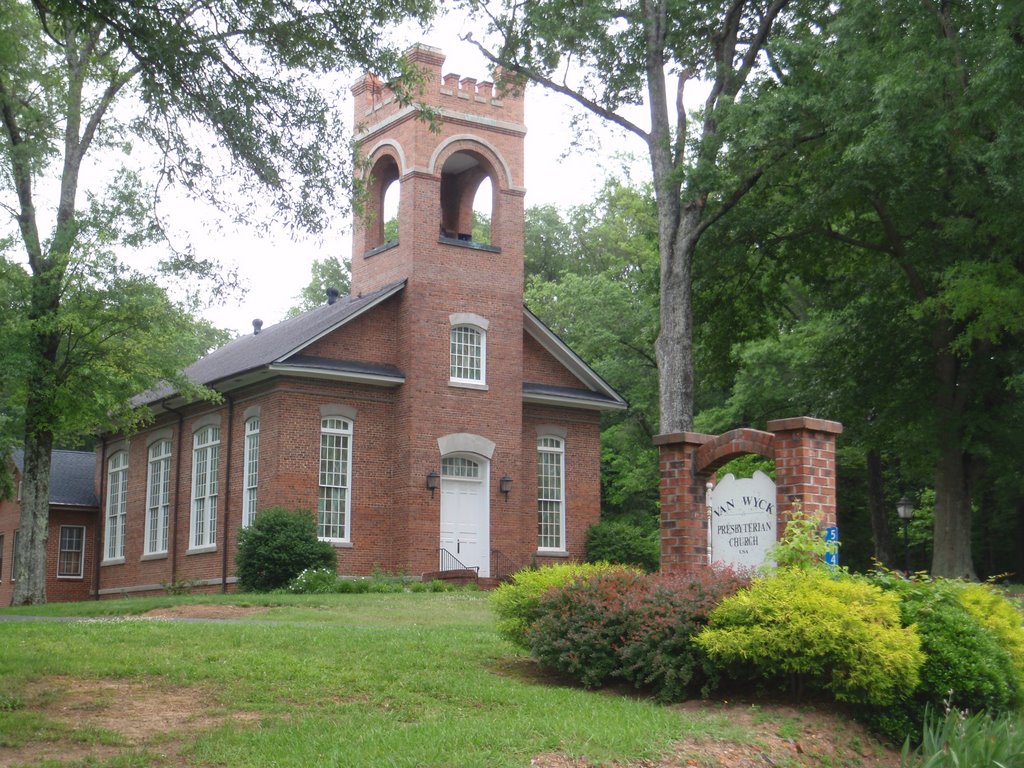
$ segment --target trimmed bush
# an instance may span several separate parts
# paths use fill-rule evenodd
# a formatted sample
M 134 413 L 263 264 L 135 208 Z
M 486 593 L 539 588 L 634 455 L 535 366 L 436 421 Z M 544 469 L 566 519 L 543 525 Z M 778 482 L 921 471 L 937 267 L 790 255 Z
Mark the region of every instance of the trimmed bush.
M 638 687 L 650 687 L 662 701 L 680 701 L 698 692 L 705 695 L 717 685 L 719 673 L 693 638 L 707 622 L 711 611 L 727 597 L 750 584 L 750 577 L 726 567 L 715 567 L 684 575 L 651 577 L 652 590 L 640 606 L 638 625 L 621 650 L 621 676 Z
M 1018 696 L 1017 708 L 1024 707 L 1024 629 L 1020 612 L 1006 597 L 990 585 L 962 583 L 956 594 L 958 601 L 970 614 L 977 621 L 993 635 L 999 644 L 1008 654 L 1016 674 L 1017 692 Z
M 647 597 L 651 588 L 645 576 L 635 571 L 620 570 L 602 573 L 552 589 L 542 596 L 538 605 L 538 618 L 528 626 L 526 633 L 532 655 L 544 666 L 565 673 L 589 687 L 598 687 L 613 678 L 620 669 L 619 654 L 628 636 L 636 630 L 641 604 Z
M 884 575 L 877 579 L 901 599 L 900 608 L 904 626 L 913 625 L 920 637 L 926 660 L 920 671 L 920 685 L 900 699 L 896 707 L 865 711 L 862 716 L 872 727 L 898 743 L 908 736 L 922 732 L 926 709 L 942 711 L 948 708 L 976 713 L 983 711 L 994 717 L 1017 708 L 1018 696 L 1017 672 L 1010 654 L 1000 643 L 996 635 L 987 629 L 962 605 L 958 596 L 965 587 L 961 582 L 925 579 L 909 581 Z
M 650 530 L 625 520 L 604 520 L 586 529 L 586 560 L 591 563 L 604 562 L 636 566 L 649 573 L 658 570 L 660 559 L 660 533 L 656 527 Z
M 267 591 L 286 587 L 290 581 L 305 569 L 325 568 L 332 571 L 336 570 L 336 554 L 330 543 L 319 541 L 312 512 L 308 510 L 292 510 L 276 507 L 260 511 L 251 525 L 240 532 L 236 557 L 236 571 L 241 589 L 245 591 Z
M 694 644 L 692 638 L 721 597 L 738 589 L 747 581 L 728 570 L 706 571 L 693 575 L 669 577 L 645 576 L 631 571 L 610 571 L 551 590 L 540 599 L 540 616 L 527 631 L 532 654 L 543 665 L 567 674 L 591 688 L 619 679 L 654 691 L 661 700 L 680 700 L 709 682 L 709 667 L 702 652 Z
M 497 628 L 500 635 L 524 650 L 530 649 L 526 634 L 527 629 L 539 616 L 539 604 L 541 597 L 551 589 L 610 570 L 624 568 L 606 563 L 567 563 L 535 569 L 524 569 L 513 574 L 510 581 L 501 585 L 491 593 L 490 602 L 498 617 Z
M 722 601 L 711 613 L 708 624 L 695 639 L 725 676 L 742 681 L 759 678 L 773 684 L 787 684 L 798 693 L 807 690 L 828 691 L 839 701 L 882 705 L 891 703 L 917 686 L 922 662 L 921 642 L 914 630 L 900 625 L 899 599 L 870 584 L 842 575 L 832 575 L 822 568 L 781 569 L 771 576 L 754 580 L 751 586 Z

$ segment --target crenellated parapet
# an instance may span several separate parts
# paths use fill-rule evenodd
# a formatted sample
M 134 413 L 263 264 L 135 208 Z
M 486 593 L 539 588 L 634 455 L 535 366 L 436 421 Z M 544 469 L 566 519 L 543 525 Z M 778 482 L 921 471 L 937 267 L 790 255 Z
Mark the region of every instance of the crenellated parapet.
M 424 78 L 422 93 L 413 94 L 413 100 L 448 114 L 465 114 L 506 123 L 522 123 L 524 116 L 524 95 L 511 88 L 502 88 L 491 81 L 465 77 L 452 73 L 442 75 L 442 67 L 446 57 L 440 49 L 417 43 L 406 51 L 405 58 L 420 69 Z M 364 75 L 353 84 L 351 90 L 355 99 L 355 113 L 357 121 L 365 125 L 377 123 L 390 117 L 405 108 L 390 87 L 376 75 Z

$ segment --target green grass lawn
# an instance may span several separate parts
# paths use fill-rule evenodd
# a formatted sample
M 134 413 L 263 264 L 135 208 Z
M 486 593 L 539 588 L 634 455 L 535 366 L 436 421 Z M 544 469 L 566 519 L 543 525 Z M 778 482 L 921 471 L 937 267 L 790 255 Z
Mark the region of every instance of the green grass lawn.
M 535 755 L 554 752 L 600 764 L 656 758 L 685 735 L 731 734 L 725 717 L 699 716 L 628 695 L 584 691 L 539 677 L 530 663 L 496 635 L 485 594 L 470 593 L 303 596 L 279 595 L 141 599 L 54 605 L 28 610 L 0 612 L 91 616 L 93 620 L 73 622 L 0 621 L 0 764 L 4 764 L 3 748 L 29 755 L 34 744 L 40 746 L 41 765 L 154 766 L 189 764 L 227 766 L 528 766 Z M 111 681 L 128 686 L 121 698 L 144 695 L 150 707 L 171 692 L 196 700 L 198 709 L 187 726 L 135 740 L 83 718 L 81 727 L 56 716 L 72 688 L 102 687 Z M 232 623 L 138 620 L 132 616 L 159 606 L 214 601 L 271 606 L 269 611 Z M 132 718 L 131 702 L 106 693 L 96 704 Z M 89 751 L 97 742 L 106 746 L 98 754 Z

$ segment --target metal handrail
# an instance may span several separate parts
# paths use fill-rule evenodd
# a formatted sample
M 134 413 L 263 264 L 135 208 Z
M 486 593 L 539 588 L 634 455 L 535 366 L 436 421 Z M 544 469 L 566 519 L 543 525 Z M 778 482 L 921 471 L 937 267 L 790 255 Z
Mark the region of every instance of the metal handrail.
M 491 548 L 491 575 L 496 578 L 501 579 L 506 579 L 514 573 L 522 569 L 523 565 L 519 563 L 499 549 Z
M 440 560 L 439 565 L 441 571 L 464 570 L 471 570 L 479 574 L 479 566 L 467 566 L 446 549 L 440 547 L 439 552 Z

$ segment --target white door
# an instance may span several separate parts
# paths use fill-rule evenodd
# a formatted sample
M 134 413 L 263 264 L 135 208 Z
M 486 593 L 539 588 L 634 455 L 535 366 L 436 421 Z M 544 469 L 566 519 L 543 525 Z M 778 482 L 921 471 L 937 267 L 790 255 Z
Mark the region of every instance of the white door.
M 480 576 L 489 577 L 489 531 L 487 463 L 463 456 L 452 456 L 442 459 L 440 547 L 468 568 L 476 567 Z M 442 554 L 441 568 L 451 563 L 444 563 Z

